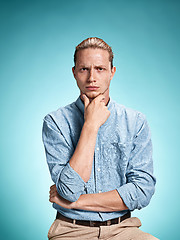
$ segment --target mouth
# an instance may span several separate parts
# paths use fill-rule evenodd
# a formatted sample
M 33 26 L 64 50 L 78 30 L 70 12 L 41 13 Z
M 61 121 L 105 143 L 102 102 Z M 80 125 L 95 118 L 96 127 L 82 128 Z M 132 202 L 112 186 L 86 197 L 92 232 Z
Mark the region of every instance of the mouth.
M 85 88 L 88 89 L 90 91 L 96 91 L 96 90 L 100 88 L 95 86 L 94 86 L 90 86 Z

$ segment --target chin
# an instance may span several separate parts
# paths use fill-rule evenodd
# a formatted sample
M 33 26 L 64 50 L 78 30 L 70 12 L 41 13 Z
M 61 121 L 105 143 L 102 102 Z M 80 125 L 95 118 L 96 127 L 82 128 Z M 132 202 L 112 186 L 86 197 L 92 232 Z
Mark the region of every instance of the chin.
M 99 93 L 88 93 L 90 92 L 86 93 L 86 96 L 91 99 L 93 99 L 99 95 Z

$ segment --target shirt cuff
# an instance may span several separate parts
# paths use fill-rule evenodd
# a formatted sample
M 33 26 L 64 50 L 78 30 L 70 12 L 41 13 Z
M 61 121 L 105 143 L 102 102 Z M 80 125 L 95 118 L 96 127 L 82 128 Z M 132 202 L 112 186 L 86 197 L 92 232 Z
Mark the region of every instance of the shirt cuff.
M 118 192 L 123 201 L 130 211 L 132 211 L 136 209 L 141 209 L 138 206 L 138 198 L 136 188 L 134 184 L 132 183 L 128 183 L 116 189 Z
M 58 182 L 56 186 L 57 188 L 58 193 L 64 198 L 69 201 L 73 202 L 77 201 L 80 196 L 81 195 L 86 193 L 86 184 L 77 172 L 71 167 L 69 163 L 67 163 L 67 164 L 62 171 Z

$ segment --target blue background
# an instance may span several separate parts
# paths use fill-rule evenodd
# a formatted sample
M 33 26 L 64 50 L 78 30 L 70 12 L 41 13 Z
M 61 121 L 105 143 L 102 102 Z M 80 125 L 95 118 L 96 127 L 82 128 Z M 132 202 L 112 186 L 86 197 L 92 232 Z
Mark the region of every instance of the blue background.
M 49 112 L 74 101 L 78 97 L 79 92 L 71 71 L 75 46 L 87 37 L 96 36 L 104 39 L 113 49 L 115 57 L 114 63 L 117 68 L 115 76 L 111 83 L 110 94 L 115 101 L 140 111 L 146 114 L 151 129 L 154 148 L 154 166 L 157 179 L 156 192 L 148 206 L 142 210 L 133 212 L 133 216 L 138 216 L 143 224 L 141 229 L 152 234 L 161 239 L 180 239 L 178 217 L 180 211 L 179 202 L 180 193 L 179 180 L 180 157 L 179 150 L 180 96 L 179 92 L 180 28 L 180 1 L 171 0 L 136 0 L 118 1 L 114 0 L 69 1 L 52 0 L 34 1 L 4 1 L 0 1 L 0 31 L 1 35 L 0 52 L 0 90 L 1 112 L 0 124 L 1 128 L 0 152 L 1 166 L 0 180 L 1 192 L 0 202 L 1 210 L 0 235 L 1 239 L 21 239 L 25 240 L 40 239 L 46 239 L 47 232 L 55 217 L 55 212 L 48 200 L 49 188 L 52 183 L 46 162 L 41 136 L 43 117 Z

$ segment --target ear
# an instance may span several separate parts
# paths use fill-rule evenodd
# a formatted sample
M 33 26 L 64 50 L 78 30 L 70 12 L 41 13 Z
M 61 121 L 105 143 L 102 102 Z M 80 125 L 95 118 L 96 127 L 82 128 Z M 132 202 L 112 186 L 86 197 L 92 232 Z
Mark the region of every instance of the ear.
M 74 78 L 76 79 L 75 74 L 75 67 L 76 66 L 72 67 L 72 70 Z
M 114 65 L 113 68 L 111 70 L 111 75 L 110 79 L 112 80 L 112 78 L 113 78 L 116 71 L 116 67 Z

